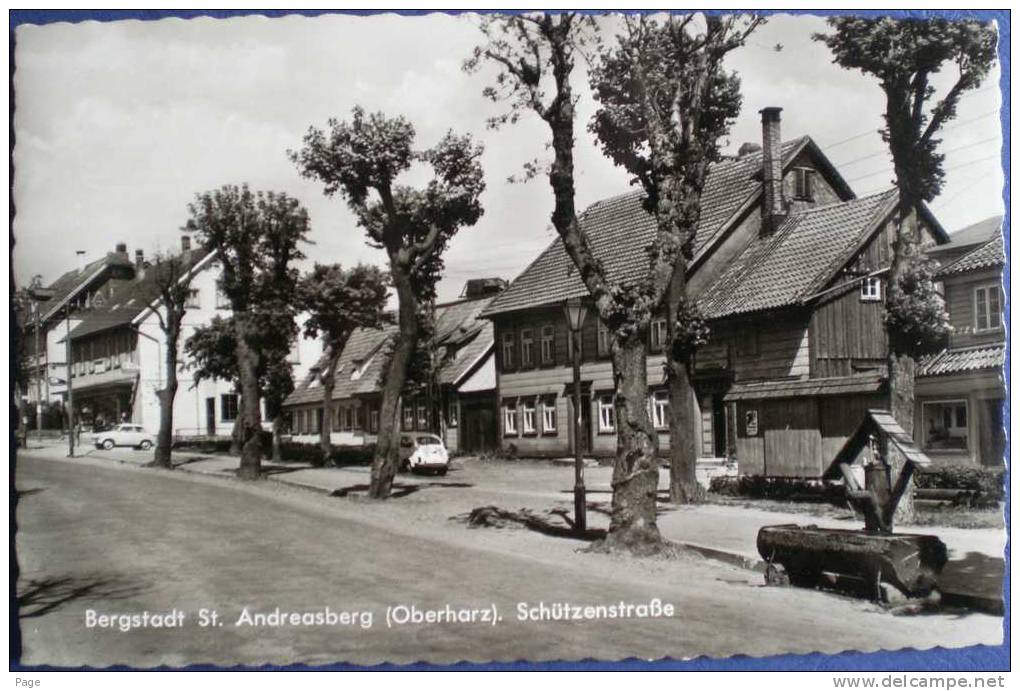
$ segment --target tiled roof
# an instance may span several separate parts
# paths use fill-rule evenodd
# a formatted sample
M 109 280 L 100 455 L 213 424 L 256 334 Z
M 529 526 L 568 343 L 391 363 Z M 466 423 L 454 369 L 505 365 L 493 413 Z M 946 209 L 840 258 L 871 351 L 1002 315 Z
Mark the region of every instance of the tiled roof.
M 884 377 L 880 375 L 859 375 L 848 377 L 838 377 L 781 381 L 770 381 L 743 383 L 735 383 L 724 397 L 725 401 L 770 399 L 779 398 L 791 398 L 807 396 L 824 396 L 851 393 L 867 393 L 879 391 L 883 385 Z
M 1004 344 L 993 344 L 955 349 L 947 349 L 923 359 L 918 363 L 917 376 L 926 377 L 953 374 L 988 369 L 1001 369 L 1003 365 L 1005 348 Z
M 110 252 L 101 258 L 89 263 L 81 269 L 76 269 L 66 272 L 47 287 L 53 293 L 46 305 L 46 311 L 42 318 L 47 319 L 61 308 L 66 301 L 71 299 L 104 269 L 116 266 L 133 267 L 132 263 L 126 252 Z
M 118 286 L 102 307 L 97 307 L 82 313 L 83 320 L 70 334 L 72 340 L 131 323 L 134 319 L 146 309 L 148 299 L 154 294 L 156 271 L 147 271 L 142 277 Z M 207 251 L 203 249 L 190 250 L 188 261 L 189 270 L 193 268 L 207 255 Z
M 580 214 L 579 221 L 590 242 L 594 255 L 602 261 L 610 281 L 618 283 L 640 280 L 645 275 L 648 263 L 646 249 L 654 239 L 656 229 L 655 218 L 642 207 L 643 191 L 632 192 L 596 202 Z M 702 198 L 703 211 L 695 238 L 695 256 L 724 230 L 727 223 L 741 207 L 761 190 L 762 153 L 758 151 L 738 158 L 720 161 L 710 168 Z M 492 303 L 483 316 L 561 302 L 567 298 L 585 296 L 587 292 L 558 235 L 541 254 Z M 811 141 L 807 136 L 783 144 L 784 161 L 789 162 Z
M 993 237 L 982 245 L 964 255 L 954 262 L 938 271 L 938 276 L 944 276 L 1000 266 L 1004 264 L 1004 242 L 1001 233 Z
M 797 304 L 818 289 L 836 271 L 851 258 L 882 217 L 891 210 L 895 200 L 895 189 L 880 194 L 821 207 L 814 207 L 790 214 L 774 233 L 754 239 L 713 284 L 700 299 L 701 308 L 710 319 Z
M 440 347 L 446 347 L 454 351 L 452 357 L 441 366 L 439 373 L 440 384 L 455 384 L 464 376 L 483 354 L 493 347 L 494 336 L 492 323 L 478 316 L 494 298 L 486 297 L 481 299 L 461 301 L 436 307 L 436 339 Z M 395 324 L 381 329 L 359 329 L 352 335 L 337 364 L 333 399 L 343 399 L 379 392 L 389 343 L 399 330 Z M 295 405 L 322 401 L 322 390 L 318 372 L 325 363 L 321 360 L 319 365 L 312 368 L 307 377 L 285 401 L 285 405 Z

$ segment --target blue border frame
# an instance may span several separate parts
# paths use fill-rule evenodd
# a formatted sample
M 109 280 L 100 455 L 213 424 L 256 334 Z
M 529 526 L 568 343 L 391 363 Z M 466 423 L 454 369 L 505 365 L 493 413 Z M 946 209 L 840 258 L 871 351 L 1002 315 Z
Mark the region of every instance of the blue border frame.
M 1004 584 L 1004 640 L 1001 646 L 975 646 L 957 649 L 936 648 L 924 651 L 912 649 L 891 652 L 791 655 L 756 658 L 740 655 L 724 659 L 702 657 L 687 661 L 664 659 L 652 662 L 634 659 L 611 662 L 588 660 L 573 662 L 458 663 L 453 665 L 435 665 L 422 662 L 406 665 L 359 666 L 354 664 L 235 667 L 196 665 L 158 670 L 194 671 L 260 670 L 269 671 L 353 670 L 560 671 L 574 670 L 595 671 L 899 671 L 935 672 L 954 671 L 1010 671 L 1010 470 L 1007 462 L 1005 514 L 1007 541 L 1004 554 L 1006 569 Z M 1010 297 L 1010 119 L 1011 32 L 1009 10 L 909 10 L 755 9 L 760 14 L 803 14 L 826 16 L 854 13 L 864 16 L 925 17 L 944 16 L 997 20 L 999 31 L 1000 93 L 1002 97 L 1000 120 L 1003 136 L 1001 163 L 1004 174 L 1004 233 L 1006 260 L 1003 275 L 1005 291 L 1004 316 L 1007 327 L 1007 345 L 1004 369 L 1007 396 L 1004 400 L 1004 422 L 1006 429 L 1006 458 L 1010 459 Z M 317 16 L 325 14 L 371 15 L 386 11 L 412 17 L 437 12 L 460 14 L 472 11 L 468 9 L 408 10 L 396 9 L 374 10 L 196 10 L 192 9 L 96 10 L 9 10 L 9 39 L 12 76 L 14 67 L 14 32 L 18 25 L 92 21 L 155 20 L 169 17 L 186 18 L 204 17 L 219 18 L 260 15 L 272 18 L 290 15 Z M 12 658 L 9 671 L 95 671 L 91 668 L 74 668 L 20 665 L 13 656 L 21 646 L 17 619 L 10 620 Z M 16 612 L 16 565 L 13 548 L 15 524 L 11 500 L 11 613 Z M 129 666 L 113 666 L 103 671 L 137 671 Z M 10 87 L 12 116 L 14 111 L 13 80 Z M 711 10 L 713 13 L 733 13 L 739 9 Z M 574 10 L 601 14 L 611 10 Z M 700 11 L 692 7 L 684 11 Z

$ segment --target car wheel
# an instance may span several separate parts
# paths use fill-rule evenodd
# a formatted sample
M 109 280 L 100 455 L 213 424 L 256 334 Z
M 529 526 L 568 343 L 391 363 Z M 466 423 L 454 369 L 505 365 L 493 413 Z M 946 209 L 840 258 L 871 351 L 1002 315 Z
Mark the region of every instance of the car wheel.
M 151 448 L 153 444 L 150 440 L 144 440 L 140 443 L 139 448 L 142 450 L 147 450 Z
M 448 468 L 444 467 L 442 468 L 437 470 L 437 475 L 441 476 L 445 476 L 447 473 Z
M 102 442 L 102 448 L 106 450 L 113 449 L 115 445 L 113 439 L 107 439 Z
M 407 472 L 411 470 L 410 462 L 409 459 L 404 459 L 401 463 L 399 468 L 400 472 Z

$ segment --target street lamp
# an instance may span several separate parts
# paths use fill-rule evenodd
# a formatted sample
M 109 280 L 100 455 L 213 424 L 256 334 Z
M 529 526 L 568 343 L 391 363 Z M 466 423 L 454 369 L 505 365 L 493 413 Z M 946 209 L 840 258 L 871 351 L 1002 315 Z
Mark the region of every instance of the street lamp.
M 572 336 L 571 341 L 571 351 L 574 389 L 573 398 L 574 417 L 573 444 L 575 467 L 574 502 L 574 528 L 576 533 L 583 535 L 586 531 L 586 501 L 584 484 L 582 451 L 580 440 L 582 431 L 581 388 L 580 374 L 581 354 L 580 344 L 581 330 L 587 311 L 581 299 L 573 298 L 566 301 L 563 308 L 565 317 Z

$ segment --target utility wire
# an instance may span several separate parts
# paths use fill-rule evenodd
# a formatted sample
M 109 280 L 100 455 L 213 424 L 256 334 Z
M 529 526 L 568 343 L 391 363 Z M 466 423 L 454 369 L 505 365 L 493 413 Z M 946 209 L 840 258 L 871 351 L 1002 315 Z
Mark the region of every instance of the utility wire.
M 828 151 L 841 145 L 869 135 L 878 134 L 878 130 L 873 129 L 869 129 L 834 143 L 822 148 L 823 151 Z M 1000 111 L 996 109 L 967 120 L 955 122 L 941 129 L 941 131 L 948 131 L 976 121 L 999 113 Z
M 880 152 L 860 157 L 846 162 L 834 163 L 833 165 L 837 167 L 847 166 L 884 155 L 890 155 L 888 149 Z M 958 147 L 953 148 L 939 153 L 946 154 L 951 153 L 994 141 L 1000 141 L 1000 136 L 991 137 Z

